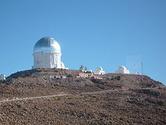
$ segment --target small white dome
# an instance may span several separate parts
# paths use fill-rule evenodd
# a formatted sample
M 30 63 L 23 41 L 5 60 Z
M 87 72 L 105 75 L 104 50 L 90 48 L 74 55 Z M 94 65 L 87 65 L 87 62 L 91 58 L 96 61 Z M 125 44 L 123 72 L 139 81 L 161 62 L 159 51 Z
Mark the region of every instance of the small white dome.
M 0 80 L 5 80 L 6 78 L 7 77 L 3 74 L 0 74 Z
M 37 52 L 42 52 L 40 51 L 46 52 L 50 52 L 61 53 L 61 48 L 59 44 L 54 38 L 48 37 L 44 37 L 42 38 L 38 41 L 37 42 L 34 47 L 33 53 L 34 51 L 34 53 Z
M 105 74 L 105 72 L 102 67 L 97 67 L 95 73 L 95 74 L 99 74 L 100 75 Z
M 117 69 L 116 73 L 126 74 L 129 74 L 131 72 L 124 66 L 119 66 L 118 71 Z

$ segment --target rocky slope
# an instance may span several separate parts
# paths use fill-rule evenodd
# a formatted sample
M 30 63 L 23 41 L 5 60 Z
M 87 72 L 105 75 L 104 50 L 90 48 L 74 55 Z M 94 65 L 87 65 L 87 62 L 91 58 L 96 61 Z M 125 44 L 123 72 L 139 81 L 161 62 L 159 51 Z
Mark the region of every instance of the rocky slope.
M 166 125 L 166 87 L 161 83 L 153 80 L 147 76 L 135 75 L 112 74 L 108 74 L 101 76 L 94 75 L 90 73 L 82 73 L 78 71 L 72 70 L 43 69 L 37 69 L 35 70 L 29 70 L 15 73 L 8 77 L 6 81 L 1 81 L 0 88 L 0 124 L 5 125 L 35 125 L 71 125 L 88 125 L 86 124 L 93 125 L 123 125 L 143 124 L 147 125 L 152 124 L 156 125 L 157 124 Z

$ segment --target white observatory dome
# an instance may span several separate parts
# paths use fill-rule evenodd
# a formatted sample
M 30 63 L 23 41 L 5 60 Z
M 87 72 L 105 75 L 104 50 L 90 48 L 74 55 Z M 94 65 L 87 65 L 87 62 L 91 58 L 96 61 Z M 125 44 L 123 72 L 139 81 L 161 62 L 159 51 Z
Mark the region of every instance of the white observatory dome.
M 93 73 L 100 75 L 106 74 L 105 73 L 105 72 L 102 67 L 97 67 L 95 72 Z
M 46 52 L 50 52 L 61 53 L 61 48 L 59 44 L 54 38 L 48 37 L 44 37 L 42 38 L 35 44 L 33 52 L 34 51 L 35 52 L 39 52 L 43 51 Z
M 125 74 L 130 74 L 130 71 L 124 66 L 119 66 L 118 71 L 117 69 L 116 73 Z
M 38 41 L 37 42 L 34 46 L 33 52 L 34 60 L 34 64 L 33 68 L 60 68 L 64 69 L 65 67 L 62 61 L 61 60 L 61 48 L 59 44 L 54 38 L 48 37 L 44 37 L 42 38 Z

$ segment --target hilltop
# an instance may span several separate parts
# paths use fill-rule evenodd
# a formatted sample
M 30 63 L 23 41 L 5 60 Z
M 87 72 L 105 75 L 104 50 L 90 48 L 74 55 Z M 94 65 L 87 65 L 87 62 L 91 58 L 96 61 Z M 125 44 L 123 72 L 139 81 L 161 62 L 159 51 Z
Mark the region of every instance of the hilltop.
M 34 69 L 32 70 L 23 71 L 12 74 L 8 77 L 6 81 L 1 81 L 0 88 L 0 122 L 2 125 L 11 124 L 19 125 L 28 124 L 61 124 L 59 125 L 68 124 L 77 124 L 88 125 L 86 124 L 95 125 L 126 124 L 166 124 L 166 118 L 163 116 L 166 116 L 166 87 L 161 83 L 150 78 L 150 77 L 142 75 L 122 74 L 115 74 L 111 73 L 103 75 L 95 75 L 91 73 L 83 73 L 79 71 L 75 70 L 47 69 Z

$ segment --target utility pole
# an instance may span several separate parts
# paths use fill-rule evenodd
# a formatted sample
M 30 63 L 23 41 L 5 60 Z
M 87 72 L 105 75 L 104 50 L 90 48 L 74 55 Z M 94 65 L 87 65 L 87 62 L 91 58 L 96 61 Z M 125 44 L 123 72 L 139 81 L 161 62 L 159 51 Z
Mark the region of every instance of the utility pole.
M 141 62 L 141 73 L 143 76 L 143 62 Z

